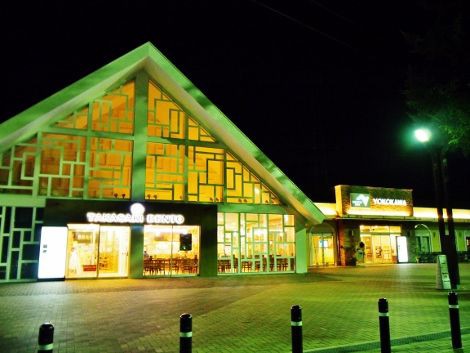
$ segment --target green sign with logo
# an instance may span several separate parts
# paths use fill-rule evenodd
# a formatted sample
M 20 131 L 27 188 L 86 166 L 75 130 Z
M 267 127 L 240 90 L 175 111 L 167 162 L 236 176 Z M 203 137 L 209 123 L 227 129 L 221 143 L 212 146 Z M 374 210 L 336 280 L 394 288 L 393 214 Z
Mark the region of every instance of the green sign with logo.
M 351 206 L 354 207 L 358 207 L 369 208 L 370 206 L 370 194 L 364 193 L 350 193 Z

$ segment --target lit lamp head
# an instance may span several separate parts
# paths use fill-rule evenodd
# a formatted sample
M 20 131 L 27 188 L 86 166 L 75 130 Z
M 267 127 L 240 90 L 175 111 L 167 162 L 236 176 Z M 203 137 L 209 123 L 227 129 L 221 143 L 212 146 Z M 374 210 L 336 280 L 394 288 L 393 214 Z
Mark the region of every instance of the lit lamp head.
M 420 142 L 422 143 L 426 143 L 430 141 L 432 135 L 430 130 L 425 128 L 419 128 L 414 131 L 415 138 Z

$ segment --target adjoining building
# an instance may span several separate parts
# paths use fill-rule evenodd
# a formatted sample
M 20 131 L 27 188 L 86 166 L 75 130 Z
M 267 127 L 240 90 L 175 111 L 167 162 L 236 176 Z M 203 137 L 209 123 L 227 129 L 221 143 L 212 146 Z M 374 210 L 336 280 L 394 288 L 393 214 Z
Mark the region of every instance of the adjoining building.
M 441 251 L 437 212 L 436 208 L 418 207 L 413 206 L 412 190 L 361 186 L 339 185 L 335 187 L 336 203 L 315 203 L 325 215 L 326 219 L 322 224 L 313 226 L 309 231 L 309 255 L 308 266 L 353 265 L 357 262 L 368 264 L 411 262 L 431 262 L 435 260 L 435 255 Z M 461 261 L 470 261 L 470 210 L 454 209 L 453 214 L 456 237 L 456 247 Z
M 143 277 L 292 272 L 303 273 L 307 271 L 307 231 L 324 220 L 324 215 L 304 193 L 289 180 L 247 137 L 150 43 L 146 43 L 0 125 L 0 281 L 14 281 L 61 278 Z

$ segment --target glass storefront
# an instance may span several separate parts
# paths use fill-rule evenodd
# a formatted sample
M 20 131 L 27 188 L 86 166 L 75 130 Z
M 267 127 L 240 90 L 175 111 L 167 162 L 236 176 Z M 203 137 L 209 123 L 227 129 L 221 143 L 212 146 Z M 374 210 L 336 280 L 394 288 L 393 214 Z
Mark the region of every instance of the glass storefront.
M 199 272 L 200 226 L 174 226 L 152 225 L 145 225 L 144 230 L 144 276 L 175 276 L 179 275 L 190 276 L 196 276 Z
M 374 264 L 387 263 L 397 263 L 397 237 L 401 236 L 401 226 L 375 225 L 360 225 L 360 234 L 361 240 L 364 244 L 364 263 Z
M 218 213 L 218 273 L 224 274 L 233 273 L 266 272 L 295 271 L 295 239 L 294 216 L 290 215 L 272 214 L 234 213 Z
M 66 278 L 108 277 L 126 277 L 128 273 L 130 228 L 127 226 L 102 226 L 95 224 L 69 224 L 67 238 Z

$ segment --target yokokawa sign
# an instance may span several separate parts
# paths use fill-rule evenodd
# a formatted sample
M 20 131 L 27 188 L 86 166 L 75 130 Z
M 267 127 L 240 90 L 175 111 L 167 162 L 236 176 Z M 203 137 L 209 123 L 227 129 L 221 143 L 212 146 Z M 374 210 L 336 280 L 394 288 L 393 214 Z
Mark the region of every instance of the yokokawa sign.
M 350 193 L 351 206 L 354 207 L 370 208 L 372 203 L 372 205 L 387 206 L 408 206 L 406 199 L 386 198 L 370 197 L 370 194 L 362 193 Z
M 363 186 L 335 185 L 336 208 L 339 215 L 351 215 L 394 216 L 398 216 L 405 217 L 413 215 L 413 210 L 412 189 L 399 189 Z

